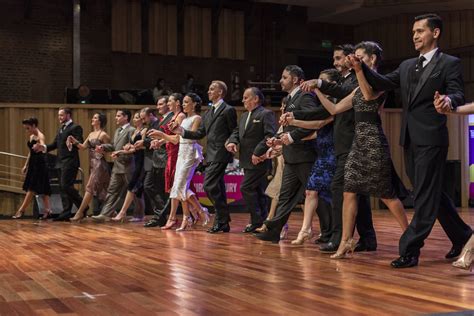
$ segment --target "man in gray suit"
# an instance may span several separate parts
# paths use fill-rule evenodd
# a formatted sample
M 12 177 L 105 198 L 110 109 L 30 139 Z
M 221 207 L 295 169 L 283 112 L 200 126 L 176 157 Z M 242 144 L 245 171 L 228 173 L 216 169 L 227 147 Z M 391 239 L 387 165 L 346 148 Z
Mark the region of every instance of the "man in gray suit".
M 116 112 L 116 124 L 120 127 L 115 131 L 113 144 L 104 144 L 96 147 L 96 151 L 101 153 L 108 152 L 112 152 L 112 157 L 115 159 L 104 205 L 99 215 L 91 217 L 94 221 L 101 222 L 108 220 L 117 208 L 121 197 L 125 194 L 134 169 L 134 160 L 132 155 L 120 154 L 124 146 L 130 143 L 135 128 L 130 125 L 130 120 L 132 116 L 129 110 L 123 109 Z

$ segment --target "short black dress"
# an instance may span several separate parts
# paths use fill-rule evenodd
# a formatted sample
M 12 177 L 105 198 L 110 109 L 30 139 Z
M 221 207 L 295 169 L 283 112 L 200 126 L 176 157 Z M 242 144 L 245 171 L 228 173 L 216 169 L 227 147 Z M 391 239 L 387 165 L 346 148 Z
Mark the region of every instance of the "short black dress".
M 135 193 L 140 198 L 143 191 L 144 169 L 144 150 L 138 150 L 133 153 L 134 158 L 134 162 L 135 168 L 130 181 L 128 185 L 128 191 Z M 134 144 L 142 139 L 141 131 L 137 131 L 136 136 L 132 139 L 131 143 Z
M 30 156 L 27 170 L 23 186 L 23 190 L 27 192 L 32 191 L 39 195 L 51 195 L 51 189 L 49 181 L 48 167 L 47 163 L 46 154 L 41 152 L 37 153 L 32 149 L 35 144 L 38 143 L 36 139 L 31 141 L 28 141 L 27 145 L 30 150 Z

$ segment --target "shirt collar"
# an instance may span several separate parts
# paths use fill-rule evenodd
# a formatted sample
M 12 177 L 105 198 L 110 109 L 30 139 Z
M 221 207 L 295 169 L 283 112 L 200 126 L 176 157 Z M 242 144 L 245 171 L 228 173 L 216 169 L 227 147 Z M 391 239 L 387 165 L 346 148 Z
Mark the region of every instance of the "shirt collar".
M 427 53 L 423 54 L 420 54 L 420 58 L 422 55 L 425 59 L 425 63 L 429 63 L 434 56 L 437 51 L 439 48 L 437 47 Z
M 64 122 L 63 126 L 66 127 L 73 123 L 73 122 L 71 119 L 69 120 L 65 123 Z
M 289 95 L 292 99 L 296 94 L 296 93 L 300 91 L 300 87 L 298 85 Z
M 223 102 L 223 99 L 219 99 L 217 102 L 212 105 L 213 106 L 215 110 L 217 110 Z
M 130 123 L 126 123 L 125 125 L 121 126 L 122 130 L 124 130 L 130 126 Z

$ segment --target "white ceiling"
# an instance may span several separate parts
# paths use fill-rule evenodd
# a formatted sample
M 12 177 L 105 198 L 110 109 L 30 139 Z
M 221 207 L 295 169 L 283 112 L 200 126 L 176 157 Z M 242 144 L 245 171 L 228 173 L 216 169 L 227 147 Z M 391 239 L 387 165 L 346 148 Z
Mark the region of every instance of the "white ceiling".
M 255 2 L 280 4 L 291 6 L 299 6 L 308 8 L 308 22 L 320 22 L 340 24 L 356 24 L 389 16 L 406 13 L 434 12 L 456 10 L 474 9 L 474 0 L 254 0 Z

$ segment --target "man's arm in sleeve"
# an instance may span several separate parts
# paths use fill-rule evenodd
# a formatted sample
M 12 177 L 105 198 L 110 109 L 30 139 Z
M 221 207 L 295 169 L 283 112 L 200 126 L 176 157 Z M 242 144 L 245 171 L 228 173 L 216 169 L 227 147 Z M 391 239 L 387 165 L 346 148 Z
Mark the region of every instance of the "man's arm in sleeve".
M 464 87 L 462 75 L 462 68 L 460 60 L 456 59 L 454 62 L 449 64 L 448 69 L 448 74 L 446 80 L 446 90 L 445 94 L 449 97 L 451 101 L 451 105 L 454 109 L 458 106 L 463 105 L 465 102 L 464 91 Z
M 387 91 L 396 89 L 400 87 L 400 66 L 394 71 L 388 74 L 384 75 L 378 73 L 369 68 L 365 63 L 362 63 L 362 68 L 365 76 L 368 82 L 375 91 Z
M 259 157 L 266 153 L 268 149 L 267 145 L 266 144 L 267 139 L 273 137 L 275 134 L 277 129 L 276 128 L 276 122 L 275 115 L 272 111 L 268 111 L 263 117 L 264 139 L 258 144 L 257 145 L 254 150 L 254 155 Z
M 301 103 L 301 109 L 304 111 L 309 111 L 313 110 L 317 106 L 315 97 L 309 93 L 305 93 L 301 98 L 302 98 Z M 310 129 L 299 128 L 295 129 L 290 132 L 290 136 L 293 140 L 294 142 L 298 142 L 302 139 L 312 134 L 313 132 L 314 131 Z

